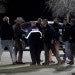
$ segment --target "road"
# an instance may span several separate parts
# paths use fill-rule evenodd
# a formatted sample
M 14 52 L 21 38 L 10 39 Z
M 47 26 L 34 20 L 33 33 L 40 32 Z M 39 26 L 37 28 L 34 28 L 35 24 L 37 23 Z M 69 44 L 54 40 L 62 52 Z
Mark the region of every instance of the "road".
M 28 51 L 24 51 L 23 56 L 23 62 L 27 63 L 23 65 L 12 65 L 11 58 L 10 60 L 10 55 L 8 51 L 4 51 L 2 57 L 0 64 L 0 75 L 59 75 L 57 74 L 62 75 L 72 75 L 73 72 L 74 74 L 73 75 L 75 74 L 75 64 L 71 66 L 72 65 L 65 64 L 67 63 L 60 65 L 56 65 L 57 61 L 55 57 L 53 55 L 52 58 L 55 62 L 55 64 L 51 64 L 48 66 L 30 66 L 30 64 L 29 64 L 31 61 L 30 52 Z M 43 62 L 40 63 L 43 63 L 44 62 L 44 51 L 42 51 L 41 56 L 41 60 L 42 58 Z M 60 50 L 60 54 L 63 54 L 62 50 L 61 52 Z M 62 60 L 62 57 L 61 58 Z

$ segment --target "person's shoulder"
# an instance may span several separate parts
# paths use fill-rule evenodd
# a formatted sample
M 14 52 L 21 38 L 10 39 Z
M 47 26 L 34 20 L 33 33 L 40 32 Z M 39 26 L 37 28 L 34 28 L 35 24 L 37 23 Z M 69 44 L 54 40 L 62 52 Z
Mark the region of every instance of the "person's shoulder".
M 15 24 L 11 26 L 13 27 L 11 28 L 15 29 L 19 26 L 16 24 Z

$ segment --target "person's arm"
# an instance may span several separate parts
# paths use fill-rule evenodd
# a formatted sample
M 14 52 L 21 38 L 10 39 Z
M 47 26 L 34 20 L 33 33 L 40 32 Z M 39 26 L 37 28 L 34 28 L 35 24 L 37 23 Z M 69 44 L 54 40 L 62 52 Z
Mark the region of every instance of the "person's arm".
M 30 27 L 31 25 L 31 23 L 29 22 L 27 22 L 22 25 L 22 29 L 25 29 Z

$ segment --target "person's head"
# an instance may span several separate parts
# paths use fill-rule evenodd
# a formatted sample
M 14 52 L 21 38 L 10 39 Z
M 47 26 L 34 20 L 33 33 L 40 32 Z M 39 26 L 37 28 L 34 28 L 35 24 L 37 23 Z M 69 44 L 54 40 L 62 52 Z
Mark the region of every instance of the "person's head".
M 42 24 L 45 28 L 48 24 L 48 20 L 47 19 L 43 19 Z
M 66 25 L 67 24 L 67 20 L 66 17 L 63 21 L 63 24 Z
M 6 15 L 3 19 L 3 21 L 8 23 L 9 25 L 9 17 L 7 16 Z
M 71 19 L 70 21 L 70 25 L 75 25 L 75 19 Z
M 37 23 L 41 24 L 42 20 L 42 18 L 38 18 Z
M 58 23 L 57 24 L 59 23 L 59 19 L 57 17 L 54 19 L 54 23 Z
M 25 22 L 23 18 L 21 17 L 17 17 L 15 21 L 16 23 L 21 24 Z

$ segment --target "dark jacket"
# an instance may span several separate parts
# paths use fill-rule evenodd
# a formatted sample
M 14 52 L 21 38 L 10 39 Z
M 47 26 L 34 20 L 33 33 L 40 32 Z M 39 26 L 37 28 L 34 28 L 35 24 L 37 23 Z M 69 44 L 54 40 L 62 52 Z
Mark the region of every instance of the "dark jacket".
M 55 23 L 54 22 L 53 26 L 55 34 L 55 40 L 57 40 L 58 42 L 60 34 L 59 31 L 59 24 Z
M 67 25 L 63 25 L 62 33 L 63 35 L 63 41 L 66 42 L 64 41 L 69 41 L 70 39 L 70 33 L 71 25 L 69 24 L 65 24 Z
M 18 40 L 22 39 L 22 32 L 21 28 L 19 24 L 15 24 L 13 27 L 14 33 L 14 40 Z
M 3 22 L 1 28 L 1 40 L 9 40 L 13 39 L 14 34 L 12 26 L 6 22 Z
M 28 39 L 27 37 L 29 44 L 30 48 L 32 46 L 38 48 L 40 49 L 38 50 L 42 50 L 42 45 L 43 47 L 41 40 L 42 42 L 42 35 L 40 34 L 43 34 L 39 32 L 41 31 L 37 28 L 39 27 L 33 26 L 29 28 L 27 34 Z M 29 36 L 29 37 L 28 38 L 28 36 Z
M 36 22 L 36 26 L 40 29 L 38 30 L 42 31 L 41 24 L 37 23 Z
M 70 34 L 71 38 L 71 42 L 75 43 L 75 25 L 73 25 L 72 27 L 71 25 Z
M 42 31 L 43 35 L 44 43 L 49 44 L 50 44 L 52 39 L 54 39 L 54 34 L 55 36 L 54 31 L 48 24 L 46 27 L 42 27 Z
M 36 38 L 37 40 L 40 39 L 40 37 L 42 37 L 42 33 L 40 34 L 40 30 L 38 29 L 38 27 L 35 26 L 31 26 L 28 30 L 27 34 L 26 34 L 26 37 L 29 37 L 27 39 L 32 39 L 30 40 L 31 42 L 36 42 L 34 41 Z M 34 36 L 35 34 L 36 36 Z M 39 32 L 38 31 L 39 31 Z

